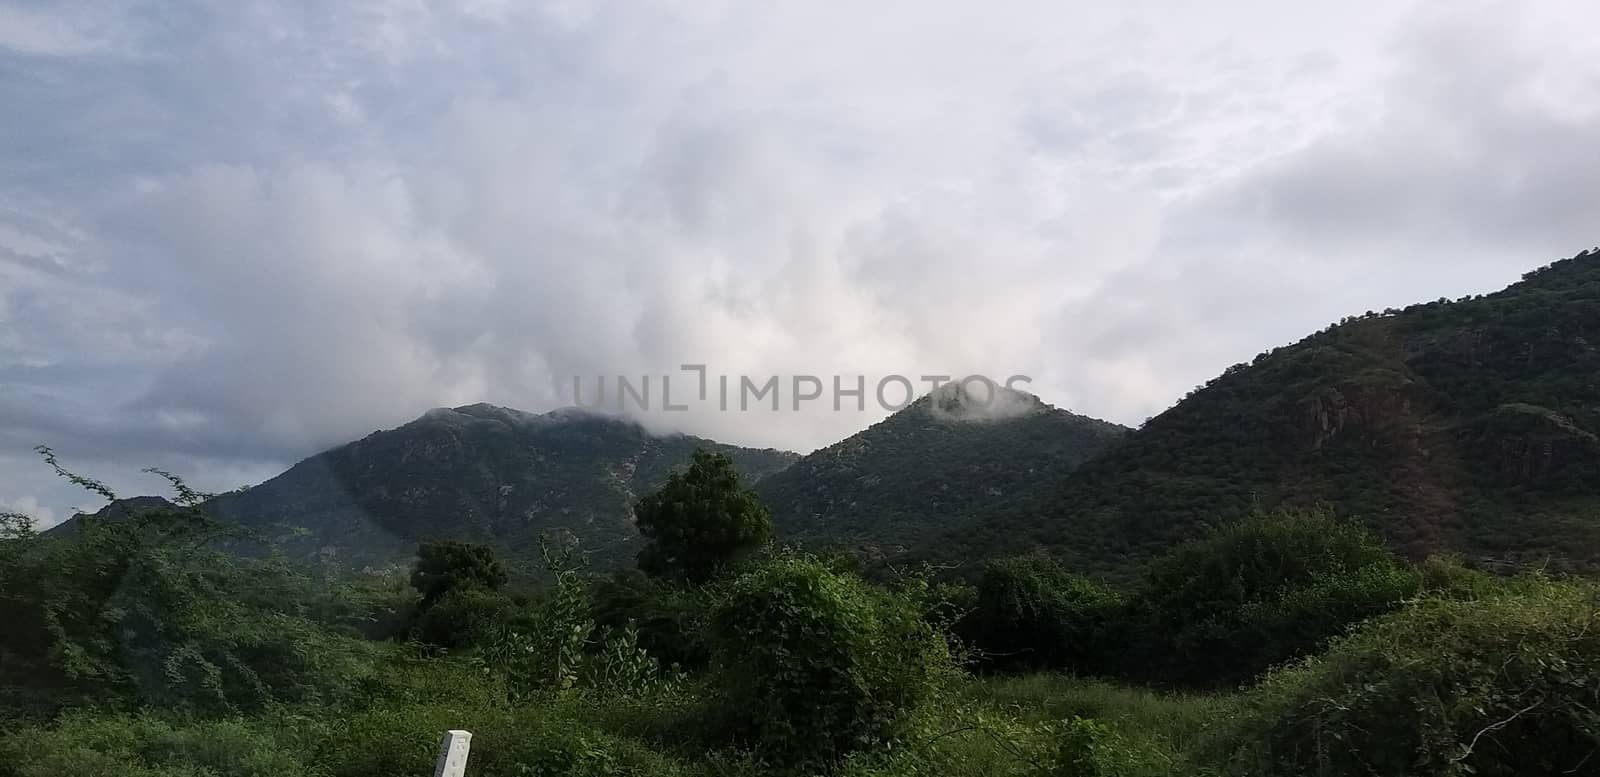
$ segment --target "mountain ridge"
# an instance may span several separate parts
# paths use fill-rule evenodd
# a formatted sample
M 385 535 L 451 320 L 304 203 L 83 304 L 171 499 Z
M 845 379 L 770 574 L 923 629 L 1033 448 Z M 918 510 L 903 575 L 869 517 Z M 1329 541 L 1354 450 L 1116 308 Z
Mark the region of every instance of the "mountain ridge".
M 638 539 L 631 522 L 634 497 L 662 483 L 673 468 L 684 464 L 697 447 L 728 454 L 753 482 L 799 459 L 793 452 L 735 446 L 680 433 L 653 434 L 632 418 L 569 407 L 540 414 L 483 403 L 429 409 L 412 421 L 312 455 L 261 484 L 212 497 L 203 506 L 213 516 L 254 530 L 293 557 L 353 567 L 407 563 L 421 541 L 446 538 L 488 543 L 511 558 L 532 558 L 541 535 L 575 542 L 601 564 L 630 560 Z M 110 504 L 95 516 L 121 518 L 125 503 L 144 503 L 150 496 Z
M 1118 443 L 1130 429 L 1051 406 L 1032 394 L 996 387 L 994 393 L 974 395 L 952 382 L 852 436 L 811 453 L 759 483 L 755 489 L 772 510 L 780 539 L 808 544 L 842 544 L 865 549 L 871 557 L 900 551 L 929 533 L 963 525 L 995 499 L 1034 487 L 1035 483 L 1068 471 Z
M 929 540 L 910 555 L 946 561 L 1045 550 L 1085 570 L 1119 576 L 1175 544 L 1259 508 L 1323 506 L 1365 523 L 1407 556 L 1454 551 L 1486 564 L 1552 563 L 1581 570 L 1600 568 L 1600 271 L 1600 251 L 1587 251 L 1526 274 L 1523 280 L 1498 292 L 1358 315 L 1229 369 L 1135 431 L 1124 443 L 1059 480 L 1038 504 L 1003 504 L 980 520 Z

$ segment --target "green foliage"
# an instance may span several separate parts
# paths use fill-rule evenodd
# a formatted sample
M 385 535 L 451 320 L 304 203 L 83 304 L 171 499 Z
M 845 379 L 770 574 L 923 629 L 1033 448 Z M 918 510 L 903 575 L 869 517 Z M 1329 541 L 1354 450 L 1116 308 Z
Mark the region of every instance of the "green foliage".
M 1311 653 L 1352 624 L 1395 608 L 1419 589 L 1418 575 L 1359 527 L 1336 520 L 1323 513 L 1286 513 L 1273 516 L 1260 516 L 1220 529 L 1208 538 L 1181 546 L 1152 567 L 1140 587 L 1133 629 L 1161 641 L 1154 646 L 1161 676 L 1192 685 L 1241 683 L 1274 664 Z M 1151 661 L 1152 656 L 1131 655 L 1136 661 Z
M 36 534 L 35 523 L 31 516 L 19 513 L 7 511 L 0 511 L 0 542 L 27 539 Z
M 617 629 L 631 628 L 637 631 L 638 645 L 666 666 L 674 666 L 697 671 L 705 668 L 710 662 L 710 646 L 708 640 L 709 616 L 721 591 L 721 585 L 681 586 L 649 577 L 636 570 L 623 570 L 598 580 L 592 587 L 592 612 L 598 627 Z
M 652 576 L 700 584 L 714 578 L 771 540 L 773 531 L 770 513 L 753 492 L 742 485 L 731 457 L 698 449 L 686 471 L 673 473 L 659 490 L 642 498 L 636 506 L 636 523 L 647 544 L 638 556 L 639 569 Z
M 1103 632 L 1108 622 L 1120 613 L 1123 598 L 1115 591 L 1068 570 L 1048 557 L 1030 556 L 993 561 L 986 565 L 977 590 L 976 604 L 957 629 L 966 642 L 977 650 L 983 666 L 996 669 L 1061 668 L 1091 671 L 1099 665 Z
M 1216 723 L 1234 716 L 1238 704 L 1233 697 L 1217 694 L 1167 692 L 1060 674 L 1037 674 L 986 678 L 981 682 L 970 682 L 963 688 L 965 696 L 992 709 L 1001 710 L 1027 724 L 1053 726 L 1060 721 L 1076 718 L 1092 719 L 1112 727 L 1131 750 L 1147 754 L 1143 760 L 1167 765 L 1175 776 L 1197 772 L 1200 765 L 1187 762 L 1188 754 L 1204 742 Z
M 659 661 L 640 645 L 638 629 L 631 625 L 597 627 L 592 615 L 591 592 L 582 577 L 571 547 L 558 549 L 547 546 L 543 549 L 547 574 L 552 580 L 550 594 L 532 613 L 527 622 L 507 624 L 488 633 L 477 658 L 484 667 L 504 677 L 512 700 L 524 700 L 552 693 L 579 689 L 604 695 L 646 697 L 668 690 L 678 678 L 662 670 Z
M 1061 722 L 1056 732 L 1056 744 L 1048 764 L 1042 772 L 1049 777 L 1133 777 L 1140 775 L 1165 773 L 1165 766 L 1153 754 L 1135 749 L 1112 727 L 1092 719 L 1074 717 Z
M 623 704 L 619 699 L 600 700 L 585 696 L 539 697 L 536 703 L 509 703 L 502 679 L 465 660 L 436 658 L 395 665 L 369 703 L 339 718 L 314 760 L 335 777 L 381 777 L 430 773 L 442 732 L 459 727 L 473 732 L 468 773 L 485 777 L 517 777 L 521 775 L 581 775 L 585 777 L 669 777 L 683 772 L 676 760 L 619 731 L 610 729 L 591 714 L 600 704 L 611 710 Z
M 931 694 L 948 671 L 950 661 L 943 641 L 924 620 L 916 603 L 868 586 L 858 579 L 834 572 L 813 559 L 785 556 L 739 578 L 713 618 L 715 687 L 731 732 L 777 762 L 790 766 L 827 766 L 860 749 L 888 746 L 902 734 L 911 713 Z
M 289 775 L 315 777 L 328 774 L 303 760 L 305 751 L 272 720 L 229 718 L 181 725 L 150 715 L 100 715 L 76 713 L 63 717 L 54 727 L 26 729 L 0 737 L 0 773 L 8 777 L 282 777 Z
M 269 561 L 232 561 L 204 548 L 218 532 L 202 515 L 186 510 L 137 513 L 121 521 L 85 520 L 70 537 L 43 536 L 0 542 L 0 616 L 13 634 L 0 648 L 0 707 L 27 716 L 47 715 L 60 707 L 89 702 L 110 706 L 153 705 L 215 711 L 255 709 L 279 701 L 336 701 L 350 696 L 371 672 L 372 649 L 364 643 L 338 635 L 284 605 L 309 599 L 309 580 Z
M 511 598 L 501 593 L 472 587 L 448 591 L 425 607 L 419 608 L 413 617 L 409 636 L 422 644 L 447 650 L 457 650 L 486 643 L 494 638 L 502 629 L 507 628 L 521 615 L 520 609 Z
M 447 593 L 473 589 L 492 592 L 501 588 L 508 580 L 507 573 L 491 548 L 484 545 L 448 540 L 424 542 L 418 549 L 416 563 L 410 581 L 421 597 L 425 609 Z
M 1462 559 L 1456 556 L 1430 556 L 1417 566 L 1422 590 L 1429 596 L 1440 598 L 1474 600 L 1507 592 L 1510 586 L 1507 580 L 1467 566 Z
M 1251 709 L 1220 739 L 1215 760 L 1226 760 L 1233 775 L 1405 774 L 1420 777 L 1507 777 L 1591 773 L 1600 744 L 1600 711 L 1595 694 L 1600 685 L 1600 589 L 1589 583 L 1537 583 L 1507 594 L 1474 601 L 1430 599 L 1374 622 L 1338 641 L 1328 653 L 1274 674 L 1251 696 Z

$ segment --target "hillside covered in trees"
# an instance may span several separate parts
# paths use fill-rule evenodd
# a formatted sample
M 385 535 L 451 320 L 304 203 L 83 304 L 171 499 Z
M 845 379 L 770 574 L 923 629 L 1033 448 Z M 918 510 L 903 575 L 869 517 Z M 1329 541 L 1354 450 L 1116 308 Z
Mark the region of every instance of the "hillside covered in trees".
M 1527 274 L 1523 281 L 1497 293 L 1360 315 L 1231 368 L 1131 434 L 1124 443 L 1051 485 L 999 506 L 984 520 L 929 540 L 917 555 L 951 562 L 1044 548 L 1079 569 L 1124 575 L 1161 551 L 1262 507 L 1324 505 L 1366 526 L 1408 557 L 1453 550 L 1487 564 L 1544 564 L 1593 570 L 1600 560 L 1600 252 L 1586 252 Z
M 1030 394 L 997 388 L 995 396 L 967 394 L 958 384 L 948 384 L 869 428 L 811 454 L 755 485 L 758 493 L 772 509 L 780 538 L 810 545 L 834 545 L 866 550 L 871 557 L 902 550 L 934 533 L 964 525 L 992 505 L 1040 483 L 1051 482 L 1120 441 L 1129 430 L 1118 425 L 1085 417 L 1049 405 Z
M 312 559 L 352 567 L 407 563 L 419 541 L 447 538 L 485 543 L 514 559 L 535 560 L 540 535 L 578 542 L 601 563 L 629 562 L 638 548 L 631 503 L 640 495 L 663 483 L 671 469 L 685 464 L 697 448 L 728 453 L 752 481 L 783 468 L 799 457 L 790 452 L 739 448 L 685 435 L 654 435 L 631 420 L 571 409 L 539 415 L 479 403 L 452 409 L 436 409 L 397 429 L 381 431 L 306 459 L 279 476 L 251 488 L 217 496 L 205 505 L 211 517 L 246 527 L 293 558 Z M 260 543 L 238 541 L 235 547 L 259 549 Z

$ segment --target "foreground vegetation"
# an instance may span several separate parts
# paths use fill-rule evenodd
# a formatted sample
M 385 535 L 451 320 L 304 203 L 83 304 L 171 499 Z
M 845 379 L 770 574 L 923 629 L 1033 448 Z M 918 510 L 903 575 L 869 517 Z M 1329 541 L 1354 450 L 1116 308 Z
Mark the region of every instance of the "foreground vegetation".
M 1134 583 L 1115 589 L 1040 556 L 994 561 L 970 584 L 906 570 L 870 583 L 848 561 L 772 549 L 770 520 L 723 456 L 702 455 L 638 506 L 646 540 L 639 571 L 590 575 L 575 548 L 545 544 L 541 576 L 521 579 L 483 545 L 425 542 L 407 574 L 336 575 L 272 559 L 220 556 L 228 530 L 195 510 L 203 497 L 180 490 L 179 508 L 84 523 L 71 536 L 39 536 L 13 516 L 0 534 L 0 776 L 265 777 L 279 775 L 374 777 L 427 774 L 445 729 L 473 731 L 470 775 L 766 775 L 1098 777 L 1172 775 L 1530 775 L 1587 773 L 1600 744 L 1600 586 L 1578 580 L 1491 577 L 1447 558 L 1407 564 L 1360 530 L 1318 513 L 1257 514 L 1166 555 Z

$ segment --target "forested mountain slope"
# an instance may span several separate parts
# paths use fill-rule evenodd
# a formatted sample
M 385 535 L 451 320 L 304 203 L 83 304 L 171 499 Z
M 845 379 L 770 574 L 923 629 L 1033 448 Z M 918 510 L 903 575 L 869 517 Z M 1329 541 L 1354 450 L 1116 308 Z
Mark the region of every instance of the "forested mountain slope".
M 829 544 L 864 548 L 873 554 L 900 551 L 938 533 L 965 524 L 997 502 L 1013 498 L 1040 483 L 1048 483 L 1115 444 L 1130 431 L 1126 427 L 1086 417 L 1048 405 L 1032 395 L 1003 389 L 990 401 L 980 387 L 971 395 L 948 383 L 882 421 L 842 441 L 808 455 L 790 467 L 761 481 L 755 488 L 773 512 L 780 539 L 809 544 Z
M 281 544 L 292 558 L 318 557 L 349 566 L 410 562 L 421 540 L 446 538 L 485 542 L 514 558 L 533 558 L 540 534 L 574 540 L 599 563 L 630 562 L 638 544 L 630 510 L 633 498 L 658 486 L 673 468 L 686 464 L 697 446 L 731 455 L 746 479 L 758 480 L 799 458 L 790 452 L 741 448 L 685 435 L 654 436 L 632 421 L 570 409 L 541 415 L 481 404 L 449 409 L 436 409 L 397 429 L 382 431 L 306 459 L 282 474 L 255 487 L 215 497 L 205 505 L 211 515 L 240 523 Z
M 1046 548 L 1084 569 L 1116 574 L 1127 571 L 1159 551 L 1260 506 L 1323 504 L 1366 523 L 1407 555 L 1454 550 L 1485 561 L 1551 563 L 1593 570 L 1600 561 L 1600 256 L 1598 249 L 1526 274 L 1523 281 L 1497 293 L 1454 301 L 1444 300 L 1355 317 L 1229 370 L 1149 422 L 1121 445 L 1059 480 L 1046 500 L 1005 504 L 984 520 L 929 540 L 913 555 L 955 561 Z

